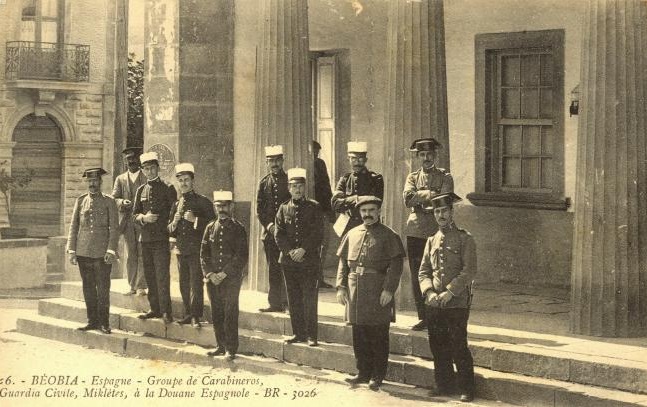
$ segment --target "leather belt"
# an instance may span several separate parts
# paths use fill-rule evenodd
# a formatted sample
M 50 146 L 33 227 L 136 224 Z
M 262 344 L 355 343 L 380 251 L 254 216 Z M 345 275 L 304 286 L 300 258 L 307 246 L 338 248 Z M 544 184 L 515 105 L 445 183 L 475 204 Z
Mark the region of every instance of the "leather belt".
M 367 268 L 363 266 L 357 266 L 351 271 L 359 275 L 370 274 L 381 274 L 379 271 L 371 268 Z

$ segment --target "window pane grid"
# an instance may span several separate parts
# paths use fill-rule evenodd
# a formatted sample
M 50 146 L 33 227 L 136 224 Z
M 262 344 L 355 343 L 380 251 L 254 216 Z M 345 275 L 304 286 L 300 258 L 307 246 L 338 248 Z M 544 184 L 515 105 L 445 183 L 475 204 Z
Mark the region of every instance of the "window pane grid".
M 550 192 L 551 188 L 552 164 L 552 155 L 550 151 L 552 132 L 550 126 L 509 126 L 499 125 L 500 141 L 499 149 L 500 165 L 500 189 L 504 189 L 542 192 Z

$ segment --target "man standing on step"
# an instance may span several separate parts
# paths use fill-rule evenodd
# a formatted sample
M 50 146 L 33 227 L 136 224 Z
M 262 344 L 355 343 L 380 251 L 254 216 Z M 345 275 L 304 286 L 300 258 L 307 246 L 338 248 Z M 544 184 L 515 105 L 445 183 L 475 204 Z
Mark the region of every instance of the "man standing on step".
M 141 225 L 141 233 L 140 237 L 145 278 L 149 289 L 148 298 L 151 310 L 145 314 L 139 315 L 139 319 L 163 318 L 164 322 L 169 323 L 173 321 L 171 305 L 170 288 L 170 258 L 168 225 L 171 208 L 177 199 L 177 193 L 173 186 L 161 180 L 159 176 L 159 165 L 157 153 L 148 151 L 140 156 L 141 168 L 147 179 L 147 183 L 141 186 L 136 192 L 133 211 L 133 221 Z
M 314 188 L 315 200 L 320 204 L 324 218 L 324 226 L 323 239 L 321 251 L 321 267 L 319 275 L 319 289 L 325 288 L 329 289 L 334 287 L 327 283 L 324 278 L 324 265 L 327 253 L 329 236 L 329 230 L 335 221 L 335 213 L 332 209 L 331 204 L 332 193 L 330 185 L 330 179 L 325 161 L 318 157 L 322 147 L 318 142 L 313 140 L 312 144 L 314 159 Z
M 82 280 L 83 293 L 87 311 L 88 324 L 77 329 L 83 331 L 97 329 L 109 335 L 111 331 L 109 324 L 110 290 L 110 276 L 112 265 L 116 259 L 116 252 L 119 235 L 118 228 L 118 210 L 115 201 L 111 196 L 101 193 L 102 177 L 107 172 L 101 168 L 92 168 L 84 171 L 83 176 L 87 182 L 88 193 L 82 195 L 75 201 L 66 249 L 71 264 L 78 265 Z
M 395 321 L 395 305 L 393 296 L 398 286 L 402 272 L 405 251 L 399 236 L 392 230 L 380 222 L 381 199 L 374 196 L 360 196 L 357 201 L 356 208 L 361 217 L 363 224 L 351 229 L 343 238 L 337 253 L 340 259 L 337 276 L 337 299 L 339 303 L 346 305 L 346 318 L 352 326 L 353 345 L 358 373 L 356 377 L 345 379 L 350 385 L 369 383 L 369 387 L 374 391 L 379 389 L 386 375 L 389 351 L 389 324 Z
M 175 245 L 179 272 L 179 283 L 184 309 L 184 318 L 178 322 L 184 324 L 190 323 L 195 328 L 199 328 L 204 306 L 203 277 L 200 261 L 200 246 L 206 225 L 215 218 L 212 205 L 208 198 L 194 191 L 194 179 L 195 175 L 194 166 L 189 163 L 182 163 L 175 166 L 176 175 L 181 195 L 178 201 L 173 204 L 170 215 L 171 220 L 168 226 L 171 246 Z
M 340 214 L 336 224 L 336 229 L 343 227 L 342 238 L 350 229 L 363 223 L 356 206 L 358 196 L 375 196 L 380 199 L 383 199 L 384 187 L 384 183 L 382 175 L 368 170 L 366 164 L 368 159 L 367 154 L 367 142 L 349 142 L 347 145 L 347 151 L 352 172 L 346 174 L 339 179 L 331 201 L 333 210 Z
M 275 239 L 280 251 L 279 262 L 283 270 L 286 282 L 290 317 L 294 336 L 285 342 L 289 344 L 308 341 L 309 346 L 318 346 L 318 338 L 317 329 L 318 283 L 321 258 L 320 253 L 323 236 L 323 217 L 320 205 L 314 200 L 306 198 L 306 170 L 302 168 L 292 168 L 288 172 L 289 191 L 292 198 L 281 205 L 276 215 L 275 224 Z
M 431 207 L 431 199 L 439 194 L 453 192 L 454 186 L 453 178 L 447 170 L 436 167 L 437 151 L 442 148 L 441 144 L 433 138 L 422 138 L 414 141 L 410 148 L 410 152 L 415 152 L 420 163 L 421 168 L 407 176 L 403 193 L 404 204 L 410 211 L 405 230 L 408 259 L 411 276 L 411 286 L 419 320 L 411 329 L 415 331 L 421 331 L 426 329 L 426 310 L 418 279 L 418 273 L 425 245 L 428 237 L 432 236 L 438 231 L 438 224 L 434 218 L 432 209 L 426 209 Z
M 246 231 L 241 223 L 232 218 L 234 204 L 232 191 L 213 191 L 213 203 L 217 218 L 207 225 L 201 241 L 200 259 L 211 307 L 212 317 L 217 348 L 207 353 L 210 357 L 227 353 L 227 360 L 234 360 L 238 348 L 238 333 L 239 295 L 242 281 L 244 277 L 243 271 L 248 259 L 248 249 Z
M 427 318 L 430 349 L 433 355 L 436 388 L 430 393 L 434 395 L 447 395 L 452 393 L 456 381 L 461 395 L 460 400 L 466 402 L 473 400 L 474 392 L 474 376 L 473 361 L 467 342 L 467 324 L 471 299 L 471 285 L 476 272 L 477 264 L 476 249 L 473 237 L 467 231 L 456 226 L 453 219 L 453 205 L 462 199 L 453 193 L 436 195 L 431 201 L 434 216 L 439 226 L 439 231 L 428 239 L 425 247 L 419 274 L 419 284 L 427 305 Z M 458 373 L 454 374 L 454 363 Z
M 269 282 L 268 299 L 269 307 L 260 309 L 261 312 L 284 312 L 287 306 L 287 300 L 284 276 L 279 263 L 279 250 L 274 239 L 275 217 L 280 205 L 291 198 L 288 189 L 287 175 L 283 169 L 283 149 L 281 145 L 265 147 L 266 162 L 269 172 L 260 182 L 257 194 L 257 201 L 256 214 L 263 228 L 262 237 L 268 270 Z
M 116 202 L 119 212 L 119 233 L 123 235 L 125 246 L 125 252 L 123 256 L 126 260 L 127 277 L 130 288 L 126 294 L 131 295 L 136 293 L 139 295 L 146 295 L 146 284 L 143 270 L 139 264 L 141 259 L 139 255 L 140 249 L 139 237 L 140 233 L 139 226 L 132 221 L 132 211 L 135 194 L 138 188 L 142 185 L 146 183 L 146 178 L 141 171 L 139 157 L 141 151 L 141 147 L 128 147 L 122 151 L 123 157 L 128 167 L 127 171 L 116 177 L 113 188 L 112 195 Z

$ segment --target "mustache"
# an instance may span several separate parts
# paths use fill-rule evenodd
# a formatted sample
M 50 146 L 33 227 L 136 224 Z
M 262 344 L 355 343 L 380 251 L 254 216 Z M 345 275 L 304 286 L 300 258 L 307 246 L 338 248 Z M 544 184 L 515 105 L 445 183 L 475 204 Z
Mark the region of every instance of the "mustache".
M 368 215 L 367 216 L 363 216 L 362 219 L 363 220 L 372 220 L 376 219 L 372 216 Z

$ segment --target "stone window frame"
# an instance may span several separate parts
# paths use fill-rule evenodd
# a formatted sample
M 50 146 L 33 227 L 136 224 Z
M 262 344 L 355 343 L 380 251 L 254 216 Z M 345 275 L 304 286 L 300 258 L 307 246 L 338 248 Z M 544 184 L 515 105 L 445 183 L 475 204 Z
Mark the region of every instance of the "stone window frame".
M 475 180 L 476 191 L 467 195 L 471 203 L 478 206 L 493 206 L 516 207 L 537 209 L 566 210 L 570 204 L 570 199 L 564 197 L 564 123 L 565 119 L 564 96 L 564 47 L 565 31 L 561 29 L 535 31 L 477 34 L 475 38 Z M 493 177 L 499 174 L 499 169 L 492 168 L 500 162 L 493 159 L 493 136 L 490 130 L 492 113 L 488 111 L 492 103 L 488 100 L 492 87 L 492 76 L 488 69 L 488 54 L 494 50 L 537 48 L 550 49 L 553 57 L 554 81 L 553 111 L 555 112 L 553 123 L 553 161 L 552 188 L 551 192 L 502 191 L 492 185 Z

